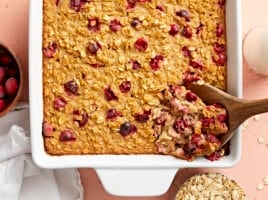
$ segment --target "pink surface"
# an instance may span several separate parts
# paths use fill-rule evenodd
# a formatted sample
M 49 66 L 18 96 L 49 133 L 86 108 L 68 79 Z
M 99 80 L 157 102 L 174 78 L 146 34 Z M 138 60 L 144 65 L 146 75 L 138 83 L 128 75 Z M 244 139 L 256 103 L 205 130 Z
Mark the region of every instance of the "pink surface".
M 268 114 L 261 114 L 259 120 L 249 119 L 249 125 L 245 130 L 243 134 L 243 151 L 241 160 L 237 166 L 229 169 L 181 169 L 175 178 L 168 192 L 162 196 L 156 197 L 139 198 L 135 197 L 115 197 L 110 195 L 105 192 L 93 169 L 80 169 L 82 179 L 85 189 L 85 200 L 128 200 L 132 199 L 149 200 L 169 200 L 173 199 L 176 191 L 181 183 L 188 177 L 200 171 L 217 171 L 225 173 L 238 182 L 246 192 L 249 198 L 260 200 L 268 199 L 268 185 L 264 186 L 264 189 L 260 190 L 256 189 L 259 183 L 262 183 L 263 177 L 268 176 L 268 133 Z M 0 0 L 0 41 L 10 47 L 16 53 L 22 64 L 25 73 L 25 85 L 22 99 L 26 100 L 28 95 L 27 78 L 27 70 L 28 60 L 27 56 L 28 50 L 27 45 L 28 41 L 27 37 L 28 31 L 28 0 Z M 243 36 L 255 25 L 263 24 L 268 17 L 267 6 L 268 8 L 268 0 L 258 0 L 258 2 L 251 0 L 242 0 Z M 250 71 L 244 63 L 244 98 L 249 99 L 264 98 L 268 98 L 268 77 L 257 75 Z M 264 144 L 258 144 L 257 138 L 261 136 L 266 140 Z

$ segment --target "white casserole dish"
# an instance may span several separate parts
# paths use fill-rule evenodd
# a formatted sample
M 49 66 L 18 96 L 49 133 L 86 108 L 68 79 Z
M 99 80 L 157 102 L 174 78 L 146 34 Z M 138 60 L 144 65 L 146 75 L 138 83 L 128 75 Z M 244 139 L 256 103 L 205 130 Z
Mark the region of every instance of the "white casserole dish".
M 45 152 L 42 134 L 43 106 L 42 87 L 42 12 L 43 0 L 30 0 L 30 19 L 29 42 L 29 79 L 30 121 L 32 152 L 33 159 L 36 164 L 43 168 L 61 168 L 84 167 L 96 168 L 99 176 L 108 192 L 119 195 L 137 195 L 139 196 L 163 194 L 168 188 L 178 168 L 201 167 L 212 167 L 216 168 L 231 167 L 235 165 L 240 159 L 241 151 L 241 130 L 236 134 L 231 141 L 231 151 L 230 155 L 223 158 L 221 160 L 212 162 L 202 158 L 197 159 L 192 162 L 178 159 L 170 156 L 158 155 L 98 155 L 52 156 Z M 242 56 L 241 15 L 241 4 L 240 0 L 227 0 L 226 10 L 227 48 L 228 61 L 227 83 L 228 93 L 242 98 Z M 145 183 L 133 186 L 134 183 L 141 180 Z M 125 183 L 125 179 L 132 183 Z M 113 182 L 116 177 L 117 183 Z M 116 170 L 121 167 L 121 171 Z

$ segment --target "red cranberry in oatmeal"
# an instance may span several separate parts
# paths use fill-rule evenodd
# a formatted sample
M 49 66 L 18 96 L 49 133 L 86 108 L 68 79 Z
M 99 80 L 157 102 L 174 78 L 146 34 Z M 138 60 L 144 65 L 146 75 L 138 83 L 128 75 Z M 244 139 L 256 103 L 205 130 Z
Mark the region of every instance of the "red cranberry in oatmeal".
M 61 132 L 59 139 L 61 142 L 74 142 L 76 139 L 76 137 L 74 133 L 72 132 L 74 131 L 69 130 L 65 130 Z
M 88 19 L 88 29 L 91 31 L 96 32 L 100 30 L 101 28 L 101 24 L 98 17 L 96 17 Z
M 140 51 L 145 51 L 148 47 L 148 43 L 144 38 L 140 38 L 138 39 L 137 39 L 134 45 L 137 50 Z

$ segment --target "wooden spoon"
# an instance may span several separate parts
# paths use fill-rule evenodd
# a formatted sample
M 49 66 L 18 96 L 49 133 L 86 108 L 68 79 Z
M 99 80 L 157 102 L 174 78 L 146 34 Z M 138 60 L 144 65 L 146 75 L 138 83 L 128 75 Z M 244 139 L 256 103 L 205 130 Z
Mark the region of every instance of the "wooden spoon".
M 205 83 L 201 84 L 197 83 L 186 84 L 186 88 L 192 91 L 196 94 L 207 104 L 211 104 L 218 103 L 224 106 L 227 110 L 228 116 L 227 120 L 227 124 L 229 129 L 228 133 L 224 134 L 221 139 L 222 146 L 228 142 L 236 132 L 236 130 L 240 124 L 250 117 L 261 113 L 268 112 L 268 99 L 252 100 L 247 100 L 238 98 L 227 93 L 217 88 Z

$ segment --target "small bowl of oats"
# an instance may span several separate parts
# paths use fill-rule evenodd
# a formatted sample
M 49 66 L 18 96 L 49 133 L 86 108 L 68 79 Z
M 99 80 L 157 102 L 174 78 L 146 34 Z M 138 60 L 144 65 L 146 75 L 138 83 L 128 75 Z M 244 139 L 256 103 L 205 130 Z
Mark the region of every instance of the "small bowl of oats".
M 209 173 L 203 173 L 195 175 L 190 178 L 181 186 L 176 195 L 175 200 L 248 200 L 242 188 L 234 180 L 227 176 L 220 173 L 215 173 L 211 172 Z

